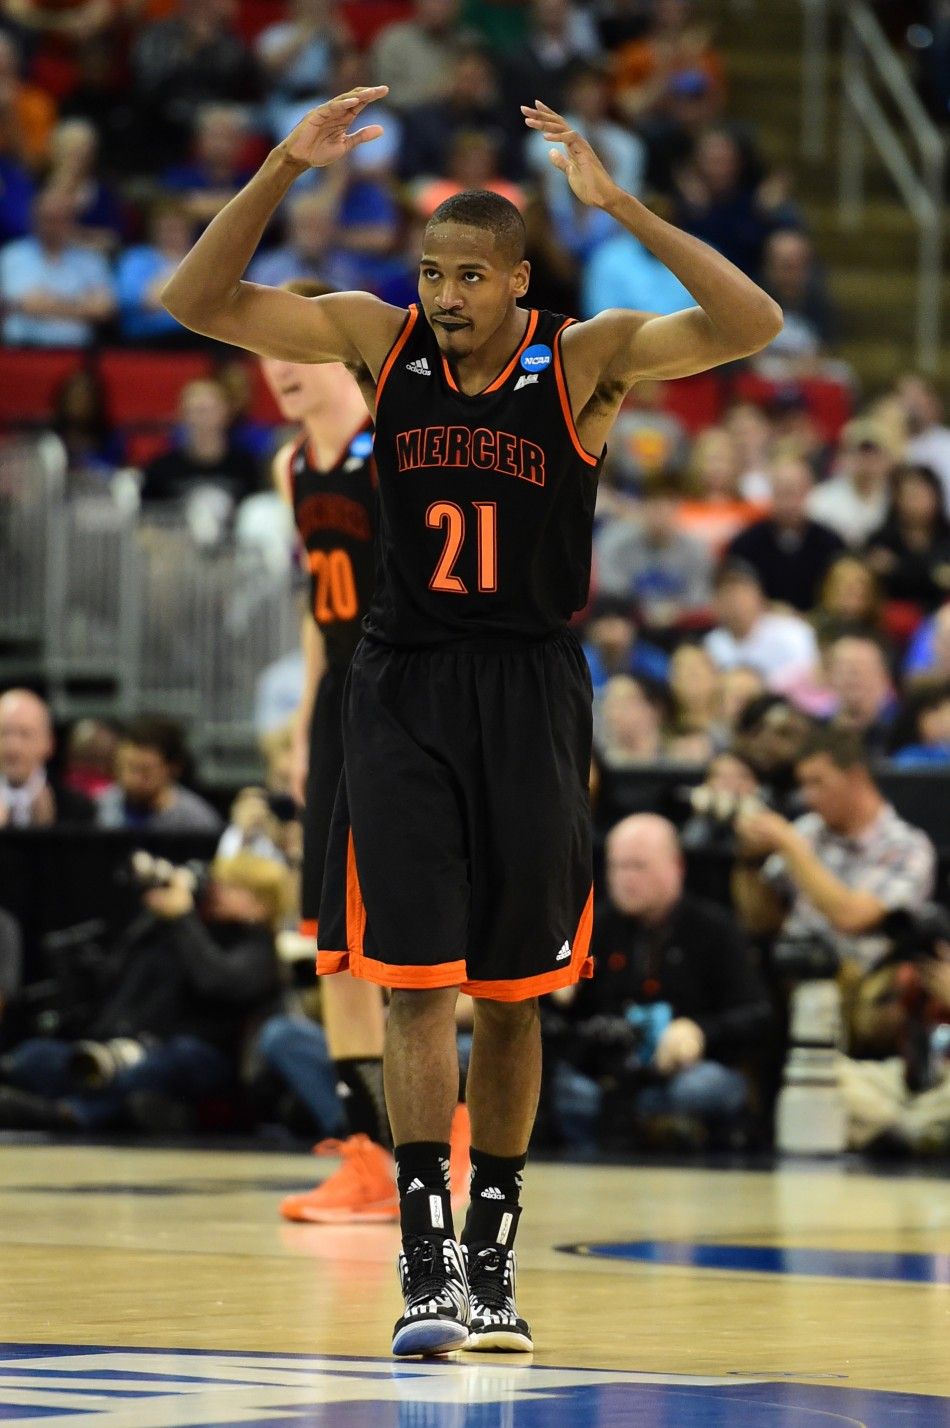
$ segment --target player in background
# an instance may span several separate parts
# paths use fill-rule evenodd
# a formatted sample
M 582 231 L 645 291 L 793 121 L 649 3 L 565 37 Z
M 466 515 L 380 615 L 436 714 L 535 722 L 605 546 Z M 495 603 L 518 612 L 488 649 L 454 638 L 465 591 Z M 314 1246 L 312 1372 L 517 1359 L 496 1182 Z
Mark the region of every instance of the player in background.
M 301 931 L 316 939 L 330 821 L 343 763 L 342 700 L 345 677 L 372 594 L 377 481 L 372 453 L 372 425 L 360 390 L 342 363 L 303 364 L 263 358 L 261 369 L 284 421 L 300 423 L 301 434 L 278 451 L 272 467 L 276 487 L 293 512 L 310 578 L 310 608 L 301 625 L 306 680 L 294 727 L 293 795 L 304 811 L 304 850 L 301 883 Z M 341 1141 L 322 1142 L 317 1151 L 341 1154 L 343 1166 L 311 1192 L 286 1196 L 279 1209 L 288 1220 L 324 1223 L 395 1221 L 399 1210 L 383 1084 L 384 1010 L 382 988 L 346 974 L 322 980 L 322 1020 L 353 1134 Z M 453 1193 L 463 1199 L 469 1165 L 467 1112 L 460 1104 L 453 1119 Z M 332 288 L 302 279 L 285 285 L 287 290 L 305 298 L 325 296 Z
M 285 360 L 345 363 L 375 414 L 380 500 L 377 582 L 368 624 L 348 675 L 344 732 L 346 775 L 334 820 L 321 918 L 321 969 L 351 971 L 392 988 L 384 1054 L 387 1103 L 394 1136 L 403 1241 L 400 1274 L 405 1306 L 392 1338 L 394 1355 L 445 1353 L 460 1347 L 531 1349 L 531 1332 L 515 1306 L 515 1258 L 522 1176 L 540 1091 L 541 1043 L 537 997 L 590 974 L 591 854 L 587 787 L 591 740 L 590 681 L 568 621 L 587 599 L 596 482 L 610 430 L 628 390 L 641 378 L 676 378 L 751 355 L 774 340 L 782 313 L 766 293 L 714 250 L 664 221 L 615 185 L 589 144 L 541 101 L 523 107 L 525 122 L 553 144 L 551 156 L 579 201 L 607 211 L 681 280 L 697 306 L 668 316 L 612 308 L 581 324 L 523 307 L 530 276 L 519 212 L 499 196 L 475 191 L 448 199 L 429 219 L 420 256 L 419 303 L 399 310 L 364 293 L 341 293 L 310 301 L 241 281 L 272 214 L 301 173 L 336 161 L 383 131 L 348 127 L 386 88 L 356 89 L 313 110 L 208 227 L 163 290 L 166 307 L 198 332 Z M 475 998 L 475 1017 L 467 1093 L 472 1129 L 472 1201 L 459 1245 L 447 1183 L 449 1130 L 458 1076 L 454 1014 L 460 988 Z

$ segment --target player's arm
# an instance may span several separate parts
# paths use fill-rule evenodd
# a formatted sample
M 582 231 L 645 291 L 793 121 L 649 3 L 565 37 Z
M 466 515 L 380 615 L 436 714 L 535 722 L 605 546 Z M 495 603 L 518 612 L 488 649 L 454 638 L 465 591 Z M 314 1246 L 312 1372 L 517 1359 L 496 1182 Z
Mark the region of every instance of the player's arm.
M 782 310 L 756 283 L 708 245 L 663 220 L 615 184 L 589 144 L 558 114 L 539 101 L 533 106 L 522 106 L 526 124 L 564 148 L 550 151 L 551 162 L 565 174 L 575 195 L 584 203 L 607 211 L 674 273 L 696 300 L 697 306 L 669 316 L 612 309 L 568 330 L 564 340 L 564 352 L 575 351 L 577 367 L 591 374 L 591 389 L 605 383 L 628 389 L 641 377 L 672 378 L 686 376 L 760 351 L 782 328 Z
M 191 330 L 263 355 L 302 362 L 342 361 L 351 366 L 367 365 L 375 377 L 405 317 L 403 312 L 366 293 L 333 294 L 312 299 L 242 280 L 270 219 L 296 179 L 308 169 L 329 165 L 383 132 L 377 124 L 348 133 L 349 126 L 367 105 L 386 94 L 386 87 L 359 88 L 313 109 L 269 155 L 253 178 L 215 217 L 164 287 L 161 301 L 172 316 Z

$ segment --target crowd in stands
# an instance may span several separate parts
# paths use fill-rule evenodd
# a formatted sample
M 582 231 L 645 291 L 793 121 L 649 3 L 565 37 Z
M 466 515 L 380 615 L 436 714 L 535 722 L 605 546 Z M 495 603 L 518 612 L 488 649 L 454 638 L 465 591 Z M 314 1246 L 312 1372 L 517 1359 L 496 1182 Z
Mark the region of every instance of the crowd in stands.
M 765 170 L 751 133 L 729 120 L 727 69 L 701 7 L 686 0 L 536 0 L 520 5 L 433 0 L 387 5 L 265 0 L 81 0 L 66 9 L 36 0 L 0 0 L 0 298 L 6 346 L 87 353 L 58 385 L 42 425 L 62 443 L 73 489 L 105 489 L 131 464 L 145 510 L 177 508 L 201 491 L 217 500 L 221 526 L 265 520 L 269 459 L 284 437 L 255 405 L 248 365 L 186 332 L 161 308 L 160 289 L 199 231 L 245 181 L 264 152 L 321 98 L 373 78 L 391 89 L 367 120 L 383 124 L 384 138 L 295 187 L 249 271 L 269 285 L 303 277 L 411 302 L 421 225 L 444 196 L 463 187 L 493 187 L 522 208 L 528 229 L 533 303 L 584 316 L 614 305 L 671 312 L 692 301 L 677 280 L 605 214 L 579 206 L 517 116 L 526 97 L 560 105 L 621 182 L 756 276 L 784 307 L 786 328 L 756 363 L 699 383 L 639 385 L 614 429 L 598 499 L 591 600 L 577 620 L 595 690 L 595 756 L 590 783 L 599 850 L 594 982 L 545 1006 L 548 1065 L 540 1135 L 577 1149 L 766 1141 L 784 1048 L 788 980 L 775 947 L 818 940 L 858 987 L 877 974 L 893 938 L 881 925 L 944 893 L 931 840 L 899 817 L 875 781 L 880 760 L 911 768 L 950 766 L 950 433 L 935 386 L 911 372 L 866 402 L 833 352 L 841 326 L 788 176 Z M 309 988 L 289 993 L 277 949 L 293 924 L 299 827 L 288 804 L 289 732 L 263 708 L 259 725 L 269 773 L 259 789 L 244 790 L 225 817 L 193 789 L 182 732 L 165 718 L 76 722 L 56 753 L 50 711 L 35 693 L 15 689 L 0 697 L 0 831 L 59 825 L 208 837 L 211 891 L 179 871 L 142 878 L 141 914 L 102 955 L 97 999 L 57 1026 L 0 1015 L 0 1123 L 69 1128 L 201 1125 L 234 1088 L 253 1071 L 254 1111 L 316 1136 L 346 1130 Z M 894 972 L 841 1058 L 853 1143 L 947 1149 L 950 1073 L 943 1062 L 907 1079 L 905 1049 L 950 1017 L 950 941 L 934 936 Z M 129 428 L 113 421 L 101 350 L 119 345 L 203 359 L 181 386 L 177 418 L 142 457 Z M 0 1013 L 16 1005 L 24 954 L 16 921 L 0 909 Z M 115 1064 L 77 1077 L 76 1042 L 110 1043 Z

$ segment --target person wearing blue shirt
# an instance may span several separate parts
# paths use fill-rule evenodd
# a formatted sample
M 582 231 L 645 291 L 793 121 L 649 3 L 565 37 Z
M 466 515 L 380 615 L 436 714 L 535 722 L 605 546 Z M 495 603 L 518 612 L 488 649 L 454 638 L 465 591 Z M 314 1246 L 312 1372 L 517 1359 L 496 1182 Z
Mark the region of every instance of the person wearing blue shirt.
M 6 313 L 3 323 L 3 339 L 8 346 L 87 347 L 95 341 L 98 326 L 111 319 L 115 309 L 115 297 L 110 269 L 102 256 L 76 244 L 72 201 L 48 189 L 39 195 L 33 206 L 33 235 L 8 243 L 0 253 L 0 300 Z
M 164 344 L 186 342 L 191 345 L 195 339 L 166 310 L 160 300 L 160 290 L 190 249 L 193 241 L 193 226 L 184 204 L 168 200 L 155 208 L 151 217 L 148 243 L 132 247 L 123 252 L 118 261 L 116 279 L 122 337 L 129 341 Z
M 648 311 L 666 315 L 694 306 L 696 301 L 668 268 L 629 233 L 619 233 L 594 249 L 584 266 L 581 285 L 581 316 L 587 319 L 608 308 L 623 308 Z

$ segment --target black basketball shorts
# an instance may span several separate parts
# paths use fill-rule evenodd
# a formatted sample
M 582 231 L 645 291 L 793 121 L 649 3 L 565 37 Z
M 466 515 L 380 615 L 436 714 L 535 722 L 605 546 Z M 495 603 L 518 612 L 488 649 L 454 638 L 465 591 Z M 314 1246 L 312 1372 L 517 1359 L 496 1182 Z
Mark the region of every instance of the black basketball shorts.
M 303 820 L 303 858 L 301 874 L 301 932 L 316 937 L 326 858 L 333 812 L 343 766 L 342 708 L 347 668 L 330 665 L 321 677 L 311 720 L 309 740 L 309 757 Z
M 399 650 L 363 639 L 350 668 L 344 700 L 344 771 L 333 816 L 319 923 L 318 972 L 343 971 L 393 989 L 459 987 L 473 996 L 503 1001 L 524 1000 L 571 984 L 593 972 L 589 951 L 593 912 L 590 818 L 588 787 L 591 747 L 591 683 L 583 653 L 572 633 L 533 643 L 474 642 L 428 650 Z

